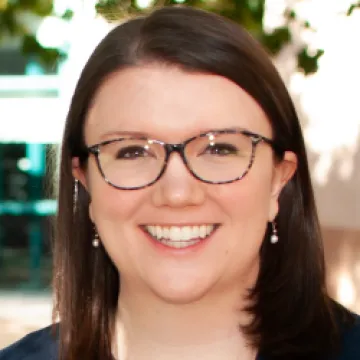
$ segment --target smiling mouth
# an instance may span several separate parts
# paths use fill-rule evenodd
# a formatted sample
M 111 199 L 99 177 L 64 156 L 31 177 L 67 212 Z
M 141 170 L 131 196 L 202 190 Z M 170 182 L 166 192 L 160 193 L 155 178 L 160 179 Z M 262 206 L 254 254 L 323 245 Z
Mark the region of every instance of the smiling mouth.
M 203 224 L 205 225 L 181 226 L 171 226 L 149 225 L 142 226 L 145 232 L 149 234 L 154 240 L 163 244 L 169 247 L 180 249 L 196 245 L 211 236 L 219 226 L 219 224 Z

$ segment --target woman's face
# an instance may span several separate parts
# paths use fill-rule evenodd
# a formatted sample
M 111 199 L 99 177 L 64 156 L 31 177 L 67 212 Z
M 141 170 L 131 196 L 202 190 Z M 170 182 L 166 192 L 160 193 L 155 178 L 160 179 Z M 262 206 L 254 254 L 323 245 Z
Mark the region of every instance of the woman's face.
M 90 217 L 97 227 L 102 243 L 120 273 L 122 291 L 139 291 L 151 293 L 169 302 L 186 303 L 198 300 L 207 294 L 214 294 L 253 284 L 258 273 L 259 251 L 268 222 L 273 220 L 278 210 L 278 196 L 281 189 L 295 171 L 296 159 L 292 153 L 286 153 L 285 160 L 280 163 L 274 161 L 272 147 L 261 142 L 256 149 L 255 161 L 250 171 L 242 180 L 227 184 L 216 185 L 204 183 L 191 176 L 178 153 L 173 153 L 163 176 L 151 186 L 137 190 L 119 190 L 106 183 L 97 168 L 95 157 L 91 154 L 85 174 L 77 165 L 77 159 L 73 160 L 74 174 L 87 188 L 91 196 L 89 211 Z M 223 77 L 198 73 L 185 72 L 174 67 L 152 65 L 126 69 L 112 75 L 98 91 L 85 123 L 85 137 L 87 145 L 117 138 L 129 132 L 170 143 L 178 143 L 211 129 L 242 128 L 272 138 L 271 126 L 260 106 L 237 85 Z M 191 227 L 191 234 L 198 243 L 184 248 L 176 248 L 161 244 L 145 230 L 150 230 L 158 225 L 165 233 L 173 228 Z M 202 239 L 197 235 L 204 224 L 212 234 Z

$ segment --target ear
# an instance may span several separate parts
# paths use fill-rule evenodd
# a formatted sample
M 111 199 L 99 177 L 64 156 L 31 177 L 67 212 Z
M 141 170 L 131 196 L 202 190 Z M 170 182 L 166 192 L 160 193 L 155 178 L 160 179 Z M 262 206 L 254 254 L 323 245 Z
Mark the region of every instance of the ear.
M 81 181 L 80 182 L 84 188 L 88 190 L 88 186 L 86 177 L 84 169 L 80 166 L 80 161 L 78 157 L 73 157 L 72 160 L 72 171 L 73 177 L 79 181 Z
M 273 221 L 277 215 L 279 207 L 278 203 L 278 199 L 283 188 L 288 183 L 295 173 L 297 169 L 297 157 L 294 153 L 290 151 L 286 151 L 284 154 L 283 159 L 275 165 L 275 169 L 274 174 L 272 181 L 271 194 L 271 204 L 269 214 L 269 221 Z
M 73 157 L 72 160 L 72 171 L 73 177 L 79 181 L 85 189 L 89 192 L 89 189 L 86 175 L 84 169 L 80 166 L 80 162 L 78 157 Z M 92 207 L 92 203 L 90 199 L 89 208 L 89 216 L 92 222 L 94 222 L 93 218 Z

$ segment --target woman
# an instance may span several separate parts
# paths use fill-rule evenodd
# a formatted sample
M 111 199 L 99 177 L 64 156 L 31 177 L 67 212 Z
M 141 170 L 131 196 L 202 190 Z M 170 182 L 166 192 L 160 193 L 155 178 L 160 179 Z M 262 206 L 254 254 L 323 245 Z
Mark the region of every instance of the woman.
M 79 359 L 245 359 L 360 359 L 360 319 L 329 298 L 326 287 L 322 244 L 301 129 L 291 100 L 282 81 L 265 52 L 244 30 L 229 21 L 212 14 L 186 7 L 170 7 L 158 10 L 146 17 L 131 20 L 113 29 L 95 50 L 83 71 L 73 97 L 66 124 L 61 157 L 54 278 L 56 301 L 54 316 L 60 318 L 59 325 L 34 333 L 0 353 L 0 359 L 48 359 L 74 360 Z

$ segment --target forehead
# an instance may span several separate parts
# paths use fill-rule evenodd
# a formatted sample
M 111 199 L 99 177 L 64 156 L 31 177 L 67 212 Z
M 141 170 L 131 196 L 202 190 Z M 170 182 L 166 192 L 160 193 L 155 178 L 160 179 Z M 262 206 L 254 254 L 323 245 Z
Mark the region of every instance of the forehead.
M 266 116 L 257 102 L 236 84 L 221 76 L 199 73 L 186 72 L 175 67 L 156 65 L 137 67 L 125 69 L 111 75 L 100 87 L 89 110 L 85 125 L 85 136 L 87 144 L 91 144 L 112 138 L 122 132 L 136 132 L 168 142 L 178 142 L 202 132 L 209 130 L 235 127 L 239 127 L 271 137 L 271 126 Z

